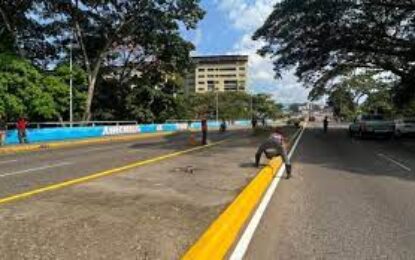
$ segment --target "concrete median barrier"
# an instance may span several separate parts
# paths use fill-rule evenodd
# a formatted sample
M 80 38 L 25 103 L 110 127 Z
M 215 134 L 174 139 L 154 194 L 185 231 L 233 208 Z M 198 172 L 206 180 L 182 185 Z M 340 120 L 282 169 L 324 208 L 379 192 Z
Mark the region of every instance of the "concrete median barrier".
M 244 226 L 247 222 L 270 184 L 276 173 L 282 164 L 281 158 L 277 158 L 270 161 L 268 165 L 262 169 L 254 179 L 212 224 L 204 233 L 200 238 L 188 251 L 183 257 L 182 259 L 187 260 L 196 259 L 200 260 L 223 259 L 234 244 Z

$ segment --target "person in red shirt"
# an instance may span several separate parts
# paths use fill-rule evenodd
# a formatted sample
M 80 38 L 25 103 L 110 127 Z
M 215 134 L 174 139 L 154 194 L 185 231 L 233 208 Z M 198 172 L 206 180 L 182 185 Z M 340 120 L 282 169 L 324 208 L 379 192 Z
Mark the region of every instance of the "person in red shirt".
M 19 141 L 20 144 L 27 143 L 28 143 L 26 129 L 28 123 L 26 119 L 24 117 L 20 117 L 17 122 L 18 137 Z

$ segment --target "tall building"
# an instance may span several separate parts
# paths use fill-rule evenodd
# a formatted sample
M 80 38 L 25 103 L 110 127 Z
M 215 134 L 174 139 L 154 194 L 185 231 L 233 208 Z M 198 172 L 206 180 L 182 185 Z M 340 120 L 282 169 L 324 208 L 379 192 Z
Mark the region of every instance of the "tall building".
M 195 65 L 194 70 L 189 73 L 186 78 L 185 89 L 187 93 L 196 93 L 219 92 L 246 91 L 248 62 L 248 56 L 234 55 L 223 55 L 219 56 L 206 56 L 194 57 L 192 58 Z

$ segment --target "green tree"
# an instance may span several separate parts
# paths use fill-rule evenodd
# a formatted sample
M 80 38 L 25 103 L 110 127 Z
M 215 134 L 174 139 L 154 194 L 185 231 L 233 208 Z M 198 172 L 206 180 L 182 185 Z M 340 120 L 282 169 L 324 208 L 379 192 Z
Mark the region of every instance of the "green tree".
M 69 87 L 60 77 L 56 76 L 52 73 L 43 73 L 26 60 L 18 57 L 13 54 L 4 53 L 0 53 L 0 116 L 10 121 L 15 120 L 20 116 L 25 115 L 32 121 L 55 120 L 62 120 L 67 117 L 69 104 L 68 92 Z
M 371 93 L 370 94 L 362 105 L 361 107 L 363 112 L 368 113 L 376 113 L 383 114 L 387 116 L 391 117 L 395 114 L 394 107 L 392 100 L 392 94 L 390 89 L 385 88 Z
M 342 88 L 337 88 L 329 94 L 327 102 L 329 106 L 333 108 L 334 116 L 350 120 L 354 117 L 357 109 L 357 106 L 354 100 L 353 94 L 348 89 Z
M 254 113 L 255 113 L 257 117 L 271 119 L 276 119 L 282 115 L 282 105 L 279 104 L 274 101 L 270 95 L 264 94 L 259 94 L 253 97 L 254 101 L 253 100 Z
M 399 78 L 399 83 L 396 87 L 395 104 L 403 106 L 415 98 L 415 18 L 414 20 L 415 5 L 414 1 L 387 1 L 373 0 L 351 1 L 316 0 L 315 1 L 283 0 L 275 5 L 274 10 L 260 29 L 255 33 L 254 38 L 265 41 L 265 46 L 259 51 L 263 55 L 269 55 L 274 58 L 275 71 L 279 77 L 284 69 L 296 68 L 296 74 L 305 85 L 313 87 L 312 95 L 324 95 L 327 84 L 341 75 L 360 69 L 391 72 Z
M 282 106 L 274 101 L 271 96 L 262 94 L 252 96 L 243 92 L 225 92 L 223 93 L 214 93 L 194 94 L 179 100 L 183 105 L 180 107 L 186 109 L 186 112 L 182 114 L 188 116 L 181 119 L 199 119 L 206 117 L 212 120 L 216 120 L 216 105 L 218 99 L 219 116 L 219 120 L 227 120 L 250 119 L 253 113 L 256 117 L 274 119 L 282 115 Z M 252 111 L 251 111 L 251 101 L 252 103 Z
M 67 46 L 72 31 L 77 43 L 74 53 L 76 60 L 86 69 L 88 82 L 88 94 L 85 105 L 85 112 L 84 119 L 89 119 L 91 115 L 91 108 L 97 82 L 104 67 L 121 68 L 114 71 L 121 86 L 125 84 L 124 80 L 129 81 L 132 71 L 137 70 L 145 74 L 148 70 L 169 73 L 183 70 L 190 62 L 189 53 L 193 46 L 181 38 L 179 29 L 181 24 L 188 28 L 194 28 L 199 20 L 203 17 L 204 12 L 199 8 L 199 0 L 177 0 L 169 1 L 161 0 L 143 1 L 139 0 L 127 1 L 113 1 L 109 0 L 97 1 L 90 1 L 77 0 L 73 1 L 46 1 L 43 8 L 38 13 L 44 21 L 48 21 L 44 28 L 49 38 L 58 43 Z

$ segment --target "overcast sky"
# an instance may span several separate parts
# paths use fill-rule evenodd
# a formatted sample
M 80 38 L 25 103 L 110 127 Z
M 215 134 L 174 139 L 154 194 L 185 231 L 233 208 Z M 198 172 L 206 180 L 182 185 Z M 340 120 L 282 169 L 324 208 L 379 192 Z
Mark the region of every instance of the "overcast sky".
M 307 100 L 308 93 L 296 79 L 291 72 L 287 72 L 282 79 L 275 80 L 271 62 L 267 59 L 262 58 L 256 54 L 257 49 L 261 46 L 261 43 L 252 41 L 251 38 L 256 29 L 260 27 L 271 12 L 274 5 L 278 0 L 202 0 L 202 6 L 207 13 L 203 21 L 199 24 L 198 29 L 190 32 L 183 32 L 184 36 L 195 44 L 196 48 L 195 55 L 224 54 L 245 54 L 250 56 L 249 73 L 250 73 L 249 88 L 256 93 L 264 92 L 272 94 L 278 102 L 284 103 L 303 102 Z

